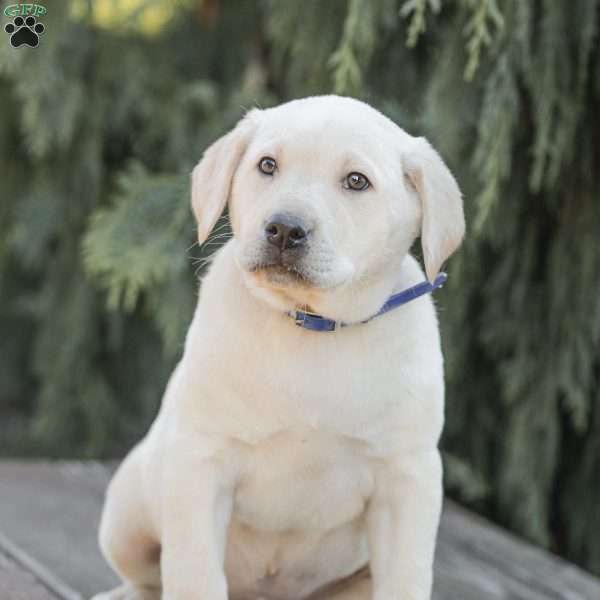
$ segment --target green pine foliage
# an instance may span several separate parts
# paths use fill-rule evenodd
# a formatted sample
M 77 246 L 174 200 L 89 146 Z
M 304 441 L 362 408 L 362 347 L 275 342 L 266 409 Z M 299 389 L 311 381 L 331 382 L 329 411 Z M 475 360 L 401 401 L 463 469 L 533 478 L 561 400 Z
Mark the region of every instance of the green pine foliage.
M 464 191 L 469 229 L 462 251 L 451 260 L 449 285 L 437 296 L 447 359 L 447 425 L 444 440 L 447 488 L 454 495 L 529 538 L 600 573 L 600 441 L 600 302 L 596 299 L 600 277 L 600 107 L 599 0 L 550 1 L 494 0 L 398 0 L 266 1 L 185 1 L 153 36 L 136 29 L 104 28 L 95 19 L 92 2 L 77 18 L 68 12 L 68 3 L 54 3 L 45 19 L 46 33 L 35 51 L 0 45 L 0 159 L 2 200 L 0 204 L 0 431 L 4 453 L 97 456 L 117 455 L 143 432 L 156 411 L 166 376 L 179 356 L 196 297 L 196 281 L 213 249 L 230 235 L 225 217 L 204 249 L 196 248 L 187 188 L 189 172 L 205 147 L 251 106 L 268 106 L 289 98 L 333 91 L 362 98 L 377 106 L 411 133 L 427 135 L 453 168 Z

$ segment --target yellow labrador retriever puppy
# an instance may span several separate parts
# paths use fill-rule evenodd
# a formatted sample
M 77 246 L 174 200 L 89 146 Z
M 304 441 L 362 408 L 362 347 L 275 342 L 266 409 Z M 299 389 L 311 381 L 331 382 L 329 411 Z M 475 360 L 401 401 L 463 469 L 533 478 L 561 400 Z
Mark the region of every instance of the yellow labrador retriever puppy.
M 444 383 L 438 326 L 430 292 L 444 280 L 438 269 L 459 244 L 465 230 L 461 194 L 451 173 L 425 139 L 412 137 L 370 106 L 349 98 L 326 96 L 298 100 L 267 110 L 251 110 L 232 131 L 210 146 L 192 174 L 192 199 L 200 242 L 205 240 L 227 203 L 234 236 L 217 254 L 205 280 L 181 360 L 169 382 L 160 412 L 146 438 L 129 454 L 109 486 L 100 532 L 101 550 L 125 583 L 97 599 L 228 600 L 298 600 L 312 598 L 347 600 L 428 600 L 431 595 L 433 554 L 442 498 L 442 472 L 437 446 L 443 422 Z M 420 233 L 427 276 L 408 251 Z

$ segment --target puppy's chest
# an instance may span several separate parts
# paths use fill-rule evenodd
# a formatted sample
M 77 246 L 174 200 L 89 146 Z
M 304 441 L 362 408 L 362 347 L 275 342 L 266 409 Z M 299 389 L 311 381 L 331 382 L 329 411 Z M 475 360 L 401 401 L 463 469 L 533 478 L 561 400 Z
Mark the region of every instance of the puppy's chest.
M 244 466 L 235 495 L 234 512 L 237 519 L 256 529 L 279 531 L 298 529 L 331 529 L 355 519 L 362 513 L 373 488 L 373 466 L 365 455 L 359 443 L 339 436 L 311 431 L 286 430 L 277 433 L 254 445 L 245 455 Z

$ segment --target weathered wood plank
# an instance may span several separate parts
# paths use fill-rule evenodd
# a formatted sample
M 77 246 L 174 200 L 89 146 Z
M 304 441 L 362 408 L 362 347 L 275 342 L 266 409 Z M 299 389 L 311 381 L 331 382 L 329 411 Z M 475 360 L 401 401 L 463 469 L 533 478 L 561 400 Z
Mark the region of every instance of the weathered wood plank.
M 495 596 L 501 598 L 517 598 L 525 600 L 600 600 L 600 580 L 569 563 L 521 540 L 517 537 L 495 526 L 478 516 L 447 501 L 440 532 L 437 560 L 437 570 L 451 568 L 455 573 L 457 565 L 452 566 L 453 555 L 465 562 L 465 577 L 474 571 L 479 575 L 485 573 L 485 579 L 498 585 L 497 594 L 502 590 L 503 595 Z
M 100 555 L 97 542 L 97 530 L 105 487 L 110 477 L 110 469 L 98 463 L 52 463 L 0 462 L 0 531 L 33 558 L 46 567 L 64 584 L 86 597 L 99 590 L 115 584 L 117 579 Z
M 0 462 L 0 530 L 50 571 L 69 588 L 75 590 L 85 597 L 114 585 L 116 579 L 104 562 L 97 548 L 96 531 L 105 488 L 113 468 L 97 463 L 42 463 Z M 600 581 L 566 562 L 524 542 L 446 500 L 436 558 L 434 600 L 600 600 Z
M 17 562 L 12 556 L 5 552 L 0 547 L 0 599 L 5 600 L 62 600 L 47 588 L 29 571 L 22 565 Z

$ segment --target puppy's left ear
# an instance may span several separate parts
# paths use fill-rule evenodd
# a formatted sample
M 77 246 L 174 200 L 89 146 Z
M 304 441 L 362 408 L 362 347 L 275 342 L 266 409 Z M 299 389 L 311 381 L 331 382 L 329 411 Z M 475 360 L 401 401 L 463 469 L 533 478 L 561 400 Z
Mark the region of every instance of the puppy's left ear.
M 416 138 L 404 156 L 404 166 L 405 172 L 420 198 L 422 210 L 421 241 L 426 272 L 428 279 L 433 282 L 445 260 L 458 248 L 464 235 L 465 225 L 461 192 L 453 176 L 441 158 L 425 138 Z
M 206 150 L 201 160 L 193 170 L 191 178 L 191 200 L 193 211 L 197 220 L 199 245 L 205 241 L 224 209 L 230 194 L 232 181 L 236 170 L 256 128 L 259 110 L 254 108 L 244 116 L 233 130 L 216 141 Z

